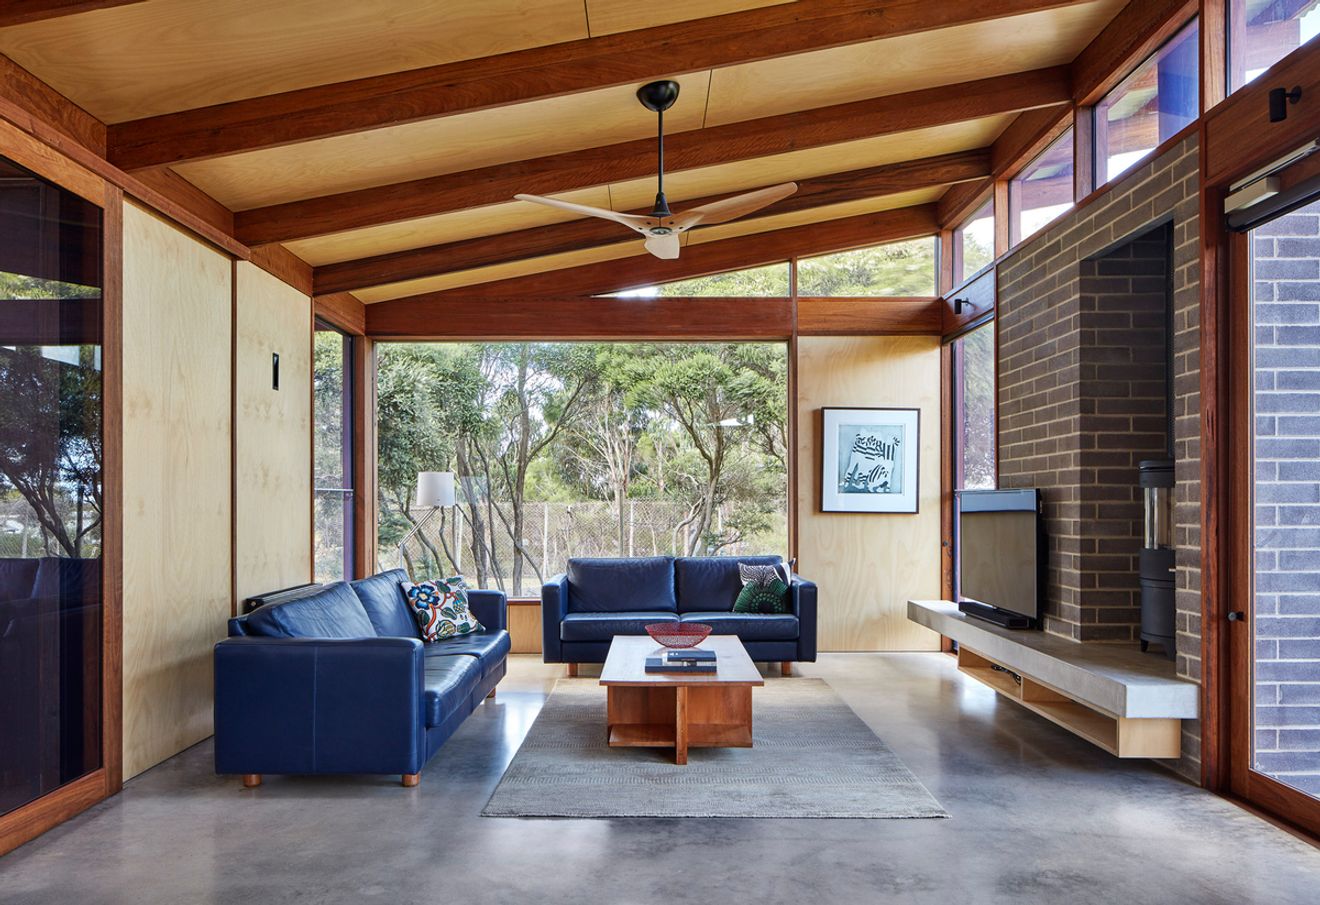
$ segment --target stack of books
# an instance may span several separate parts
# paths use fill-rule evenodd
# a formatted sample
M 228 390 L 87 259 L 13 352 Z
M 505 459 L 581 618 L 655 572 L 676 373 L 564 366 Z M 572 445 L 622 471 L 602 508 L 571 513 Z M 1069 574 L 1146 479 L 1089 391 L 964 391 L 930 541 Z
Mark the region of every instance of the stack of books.
M 716 655 L 715 651 L 696 649 L 669 649 L 658 655 L 646 658 L 646 672 L 669 673 L 713 673 L 717 671 Z

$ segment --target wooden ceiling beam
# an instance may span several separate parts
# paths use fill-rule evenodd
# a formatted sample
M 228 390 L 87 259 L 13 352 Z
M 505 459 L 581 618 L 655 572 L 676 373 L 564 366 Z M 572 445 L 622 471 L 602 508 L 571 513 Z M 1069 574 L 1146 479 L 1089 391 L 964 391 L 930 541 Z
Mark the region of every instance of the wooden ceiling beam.
M 937 230 L 935 203 L 867 214 L 685 246 L 678 260 L 659 260 L 643 252 L 634 256 L 420 295 L 412 298 L 444 297 L 453 295 L 482 296 L 590 296 L 784 262 L 790 258 L 819 255 L 934 234 Z M 369 310 L 391 300 L 367 306 Z
M 0 28 L 99 10 L 142 3 L 146 0 L 7 0 L 0 8 Z
M 974 4 L 933 3 L 928 0 L 800 0 L 789 3 L 533 48 L 493 56 L 307 88 L 130 121 L 110 128 L 110 160 L 126 170 L 168 165 L 255 150 L 650 80 L 666 73 L 688 73 L 1014 15 L 1074 5 L 1085 0 L 981 0 Z
M 583 219 L 480 237 L 317 267 L 314 275 L 317 295 L 349 291 L 529 258 L 576 251 L 616 243 L 628 235 L 618 224 L 593 218 Z M 757 216 L 773 216 L 898 193 L 980 179 L 990 174 L 991 149 L 985 148 L 800 180 L 797 193 L 760 212 Z M 688 209 L 728 196 L 719 195 L 685 201 L 681 207 Z M 646 214 L 650 208 L 632 213 Z
M 236 235 L 249 245 L 286 242 L 505 202 L 518 192 L 552 194 L 655 175 L 655 140 L 649 138 L 237 212 Z M 670 172 L 717 165 L 1064 103 L 1072 96 L 1067 67 L 1054 67 L 679 133 L 666 137 L 666 171 Z

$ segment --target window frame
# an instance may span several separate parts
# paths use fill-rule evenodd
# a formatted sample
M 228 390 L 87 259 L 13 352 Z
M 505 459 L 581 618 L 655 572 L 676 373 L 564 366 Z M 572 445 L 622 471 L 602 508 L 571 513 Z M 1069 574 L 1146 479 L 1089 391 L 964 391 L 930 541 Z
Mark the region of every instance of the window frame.
M 322 494 L 339 493 L 343 504 L 343 577 L 337 580 L 352 581 L 356 576 L 357 555 L 356 516 L 358 479 L 355 454 L 357 435 L 355 427 L 357 357 L 359 353 L 357 337 L 321 316 L 315 316 L 313 327 L 313 369 L 315 365 L 316 334 L 324 332 L 338 334 L 342 341 L 342 388 L 341 410 L 342 436 L 340 453 L 341 487 L 320 487 L 316 470 L 316 425 L 315 384 L 313 380 L 312 431 L 313 440 L 312 461 L 312 545 L 314 570 L 317 541 L 317 501 Z
M 997 318 L 991 316 L 980 321 L 949 340 L 949 368 L 950 434 L 949 453 L 951 458 L 947 473 L 952 479 L 951 493 L 964 489 L 965 479 L 966 396 L 965 391 L 966 357 L 965 340 L 979 330 L 988 329 L 993 331 L 991 356 L 994 372 L 992 399 L 992 430 L 991 434 L 994 488 L 999 487 L 998 398 L 999 375 Z M 956 502 L 951 508 L 948 542 L 951 550 L 952 567 L 949 589 L 955 601 L 959 599 L 960 554 L 957 541 L 959 534 L 958 508 Z
M 950 250 L 953 287 L 959 286 L 969 282 L 993 266 L 996 259 L 994 243 L 996 216 L 995 193 L 991 191 L 982 203 L 975 208 L 954 227 L 951 232 Z M 970 273 L 965 272 L 965 255 L 963 243 L 967 227 L 988 209 L 991 227 L 990 248 L 990 259 L 985 265 Z
M 1151 156 L 1170 138 L 1197 121 L 1201 115 L 1202 72 L 1199 52 L 1201 23 L 1199 15 L 1193 15 L 1156 48 L 1128 71 L 1089 107 L 1091 171 L 1094 177 L 1094 189 L 1098 191 L 1122 178 Z M 1121 170 L 1111 175 L 1108 171 L 1108 157 L 1103 145 L 1109 132 L 1107 120 L 1102 114 L 1106 101 L 1119 92 L 1145 67 L 1154 62 L 1157 66 L 1161 53 L 1180 41 L 1189 38 L 1189 32 L 1194 30 L 1196 37 L 1192 41 L 1196 63 L 1195 77 L 1192 81 L 1197 91 L 1196 109 L 1189 122 L 1167 137 L 1159 137 L 1153 146 Z
M 1044 158 L 1061 145 L 1065 145 L 1070 149 L 1071 167 L 1073 176 L 1069 184 L 1075 186 L 1077 166 L 1075 141 L 1076 123 L 1071 123 L 1007 180 L 1007 195 L 1008 247 L 1010 251 L 1042 232 L 1057 219 L 1076 207 L 1075 190 L 1070 190 L 1068 207 L 1033 231 L 1024 235 L 1021 224 L 1022 184 L 1026 181 L 1025 176 Z

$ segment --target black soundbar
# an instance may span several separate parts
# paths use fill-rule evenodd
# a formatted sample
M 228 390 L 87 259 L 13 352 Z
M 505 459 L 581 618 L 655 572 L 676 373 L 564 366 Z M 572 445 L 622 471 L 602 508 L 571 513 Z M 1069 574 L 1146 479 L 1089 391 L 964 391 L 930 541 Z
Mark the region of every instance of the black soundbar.
M 1033 627 L 1033 620 L 1028 617 L 979 603 L 968 601 L 958 603 L 959 610 L 968 615 L 1009 629 L 1028 629 Z

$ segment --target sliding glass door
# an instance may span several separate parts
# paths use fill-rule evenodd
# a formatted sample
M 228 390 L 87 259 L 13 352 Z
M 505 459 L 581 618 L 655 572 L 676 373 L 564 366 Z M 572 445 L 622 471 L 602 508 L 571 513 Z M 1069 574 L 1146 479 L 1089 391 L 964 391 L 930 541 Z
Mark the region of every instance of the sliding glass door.
M 1320 198 L 1257 225 L 1239 241 L 1236 315 L 1241 318 L 1233 377 L 1237 409 L 1235 421 L 1236 524 L 1232 608 L 1226 615 L 1235 654 L 1232 659 L 1233 786 L 1238 793 L 1304 825 L 1320 827 L 1320 202 Z
M 101 208 L 9 161 L 0 158 L 0 818 L 87 776 L 103 766 L 103 636 L 104 438 L 102 219 Z

